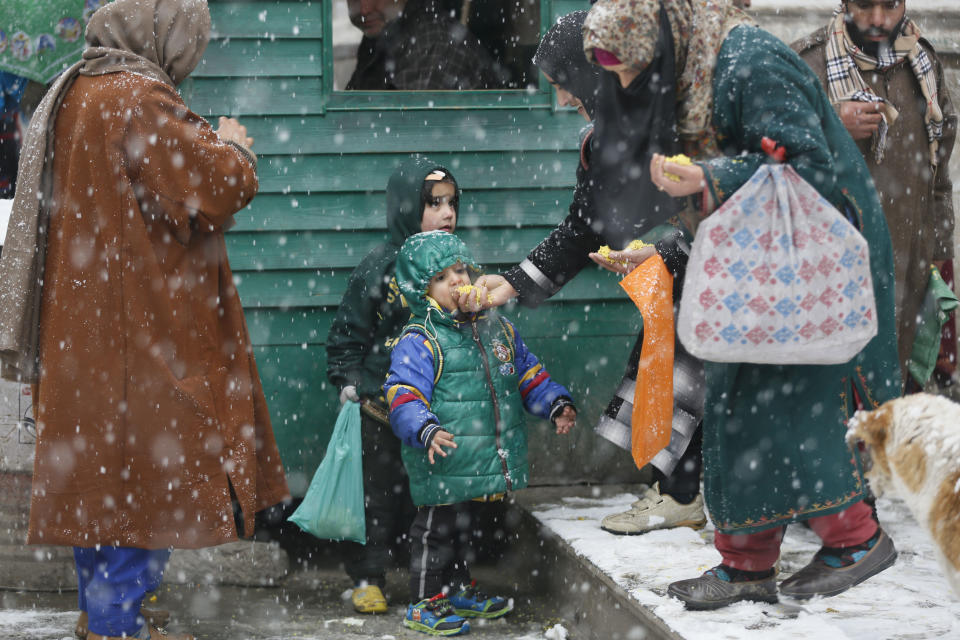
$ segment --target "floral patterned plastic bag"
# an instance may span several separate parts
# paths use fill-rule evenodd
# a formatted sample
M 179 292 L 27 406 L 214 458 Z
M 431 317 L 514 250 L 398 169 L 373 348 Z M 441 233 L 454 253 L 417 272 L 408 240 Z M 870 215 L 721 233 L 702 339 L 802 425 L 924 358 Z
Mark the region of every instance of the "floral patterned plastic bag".
M 839 364 L 850 360 L 877 334 L 877 320 L 867 244 L 860 232 L 789 165 L 765 165 L 699 227 L 687 267 L 678 320 L 678 336 L 690 354 L 713 362 L 746 362 L 762 364 Z

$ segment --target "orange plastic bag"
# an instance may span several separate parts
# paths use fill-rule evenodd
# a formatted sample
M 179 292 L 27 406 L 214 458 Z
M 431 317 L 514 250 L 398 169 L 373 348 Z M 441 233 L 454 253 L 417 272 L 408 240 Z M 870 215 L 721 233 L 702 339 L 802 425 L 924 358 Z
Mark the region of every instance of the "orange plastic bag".
M 674 321 L 672 293 L 673 278 L 660 255 L 654 255 L 636 268 L 621 281 L 620 285 L 639 309 L 643 319 L 643 339 L 634 395 L 631 420 L 632 430 L 632 456 L 639 469 L 670 443 L 673 408 Z

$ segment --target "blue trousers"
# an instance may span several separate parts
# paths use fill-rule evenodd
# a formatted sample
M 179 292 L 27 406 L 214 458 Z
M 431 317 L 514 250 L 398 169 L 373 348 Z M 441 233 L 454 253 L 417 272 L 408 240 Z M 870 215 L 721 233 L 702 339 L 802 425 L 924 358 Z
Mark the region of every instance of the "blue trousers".
M 74 547 L 74 554 L 79 586 L 78 593 L 79 610 L 88 612 L 88 627 L 92 632 L 106 636 L 136 635 L 141 629 L 145 622 L 139 613 L 144 595 L 158 587 L 170 554 L 170 549 L 152 550 L 132 548 L 102 546 L 98 548 Z

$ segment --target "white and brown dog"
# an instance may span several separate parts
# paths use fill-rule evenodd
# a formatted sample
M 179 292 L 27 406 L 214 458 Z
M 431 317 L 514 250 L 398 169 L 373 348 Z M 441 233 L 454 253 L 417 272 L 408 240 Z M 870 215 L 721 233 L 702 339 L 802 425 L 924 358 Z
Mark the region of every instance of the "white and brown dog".
M 960 405 L 942 397 L 919 393 L 890 401 L 872 411 L 856 413 L 848 424 L 847 441 L 853 446 L 862 442 L 865 447 L 864 466 L 873 491 L 878 495 L 890 493 L 902 499 L 920 525 L 931 535 L 937 550 L 938 560 L 954 592 L 960 597 Z

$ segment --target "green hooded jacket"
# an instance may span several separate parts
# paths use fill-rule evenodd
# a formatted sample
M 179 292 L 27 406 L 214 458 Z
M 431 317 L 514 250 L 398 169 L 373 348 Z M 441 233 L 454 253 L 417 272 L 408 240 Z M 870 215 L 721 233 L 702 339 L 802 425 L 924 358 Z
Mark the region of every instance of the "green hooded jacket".
M 431 466 L 424 449 L 403 444 L 402 457 L 410 479 L 411 496 L 416 505 L 455 503 L 525 487 L 528 481 L 527 438 L 519 378 L 523 372 L 518 357 L 514 329 L 492 310 L 476 315 L 463 316 L 446 311 L 424 295 L 431 277 L 450 265 L 460 262 L 476 271 L 477 267 L 464 244 L 453 235 L 441 232 L 418 234 L 406 242 L 397 263 L 397 282 L 411 309 L 411 320 L 396 351 L 390 376 L 408 369 L 407 363 L 417 356 L 405 351 L 406 340 L 421 341 L 428 337 L 434 361 L 432 388 L 424 392 L 429 397 L 428 406 L 442 427 L 455 435 L 458 448 L 446 457 L 437 456 Z M 555 395 L 568 396 L 568 392 L 557 384 L 557 389 L 544 404 L 546 410 Z M 407 427 L 420 428 L 420 417 Z M 391 424 L 396 413 L 391 411 Z
M 379 398 L 382 394 L 381 387 L 390 364 L 389 351 L 411 314 L 400 296 L 394 275 L 394 268 L 399 250 L 406 238 L 421 231 L 422 210 L 421 193 L 424 180 L 432 171 L 445 168 L 423 156 L 416 155 L 406 159 L 389 178 L 386 193 L 387 208 L 386 212 L 389 240 L 370 251 L 353 271 L 327 338 L 327 376 L 338 390 L 354 385 L 361 398 Z

